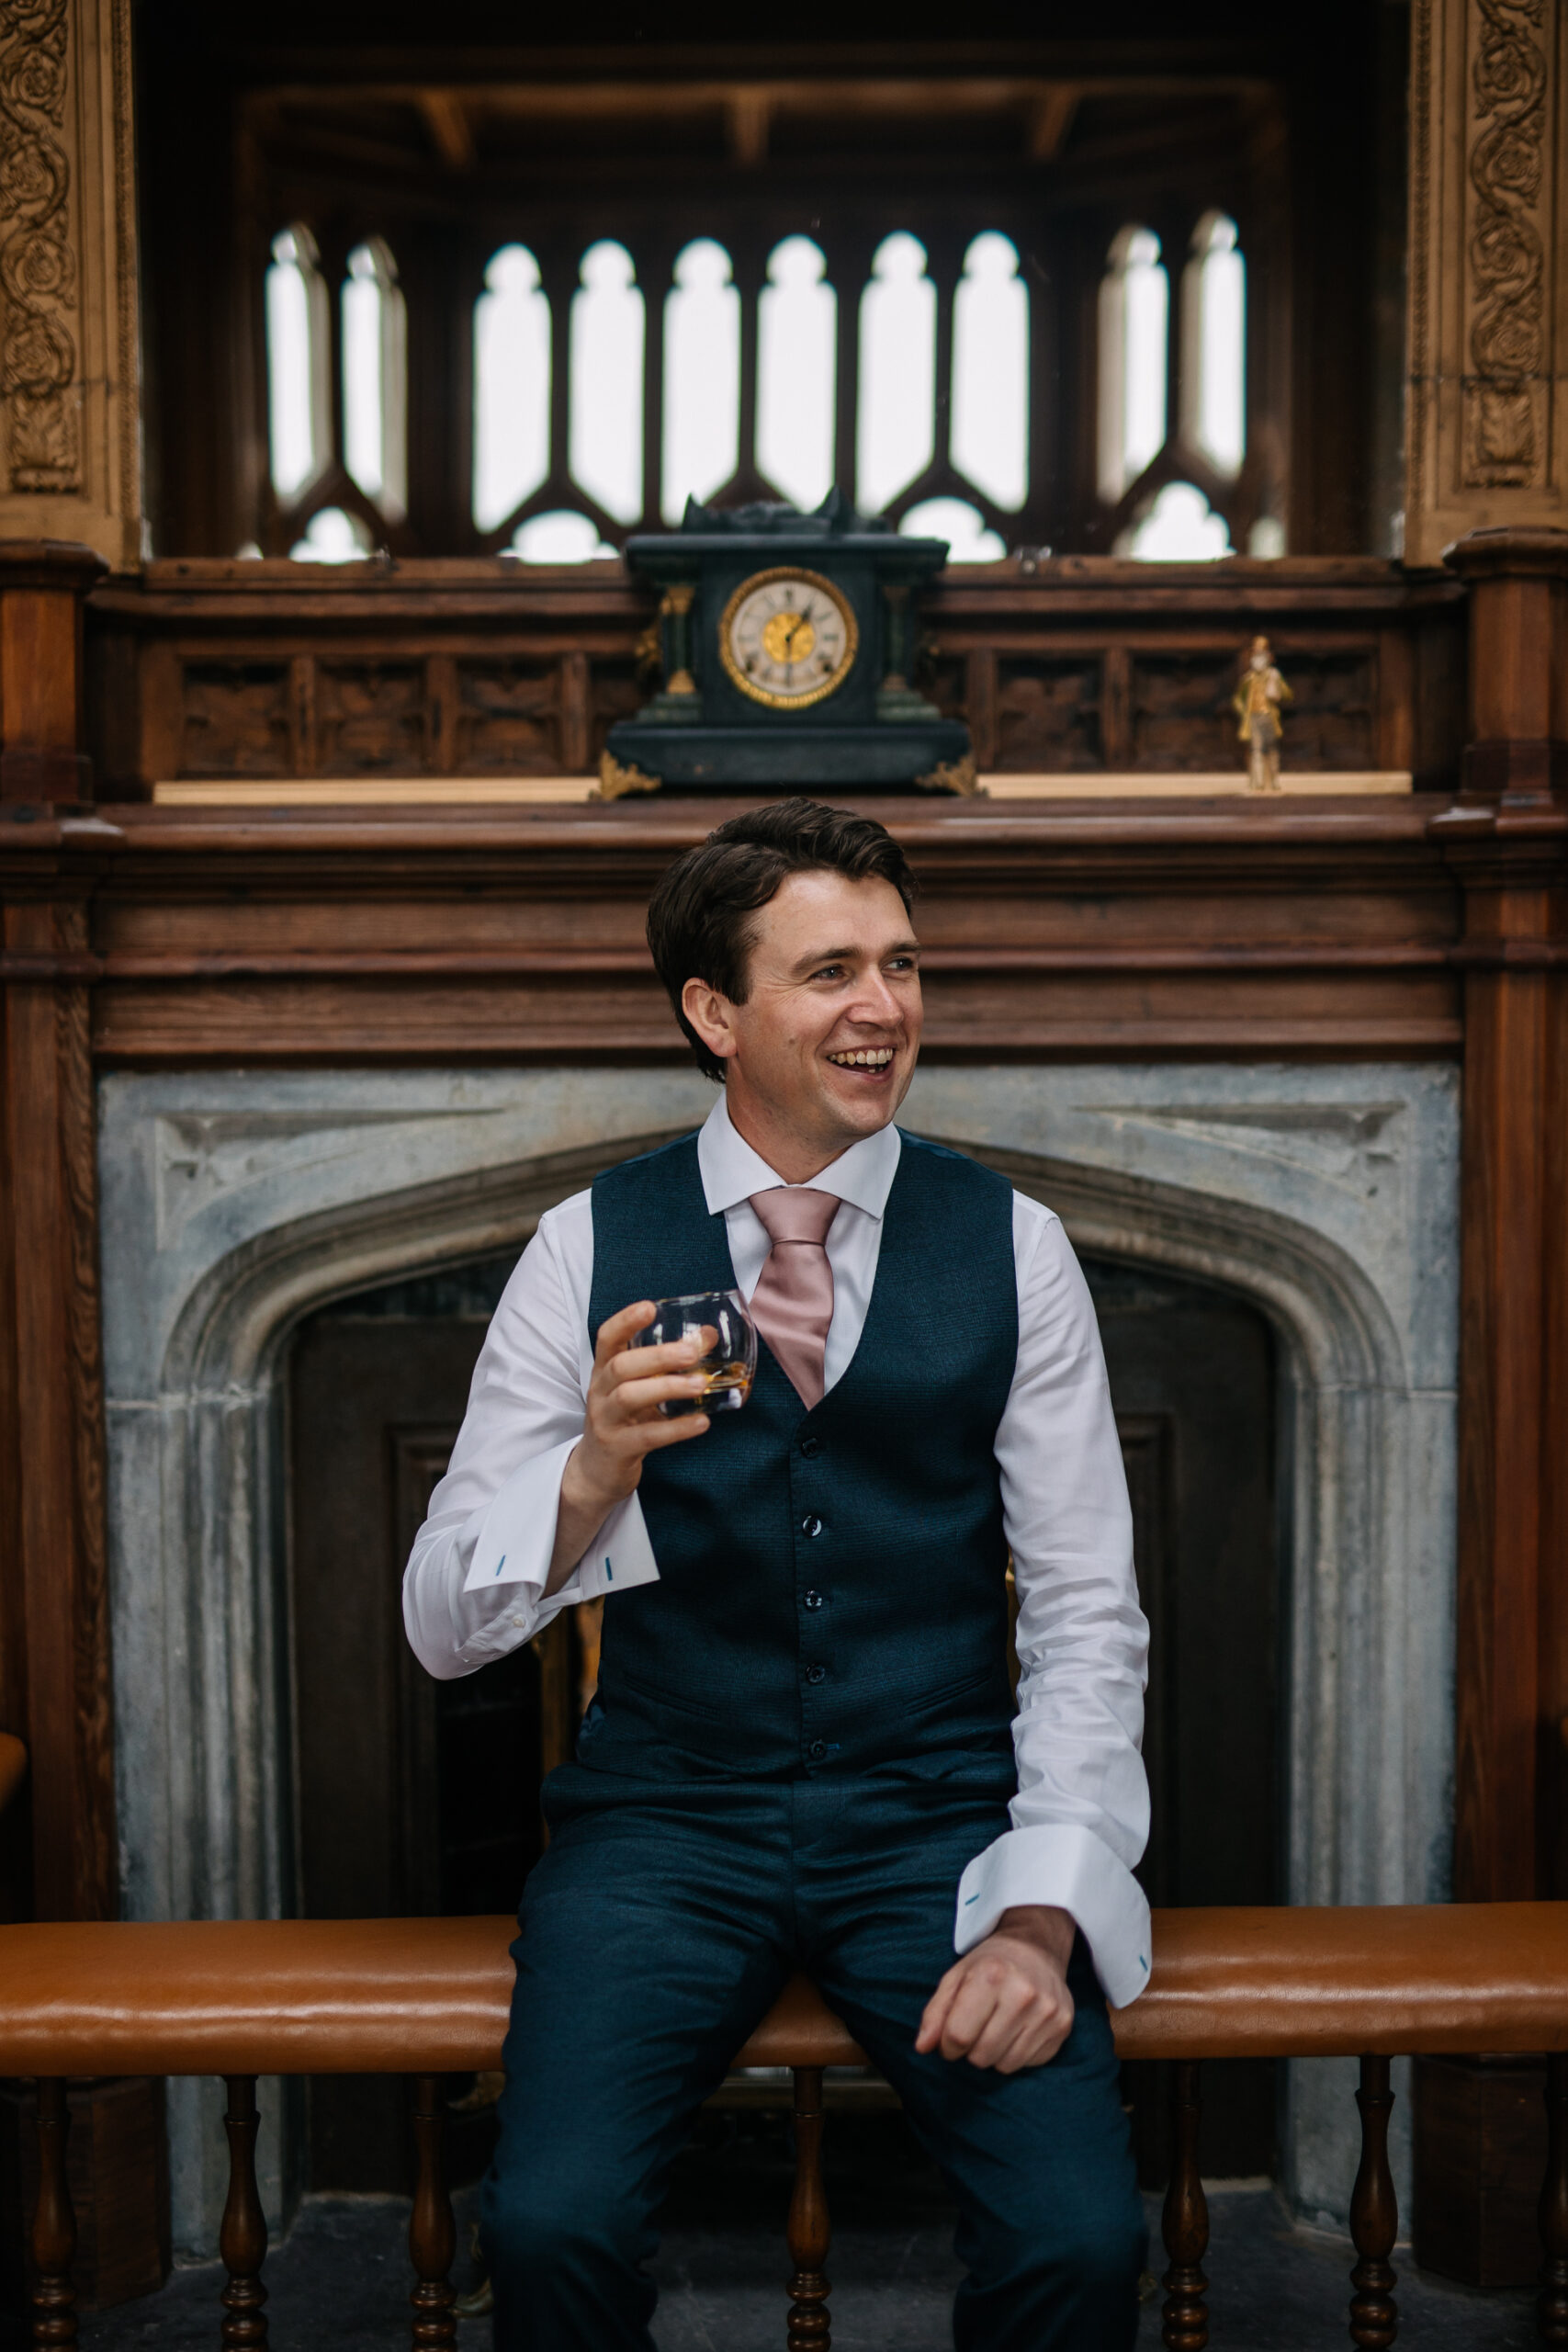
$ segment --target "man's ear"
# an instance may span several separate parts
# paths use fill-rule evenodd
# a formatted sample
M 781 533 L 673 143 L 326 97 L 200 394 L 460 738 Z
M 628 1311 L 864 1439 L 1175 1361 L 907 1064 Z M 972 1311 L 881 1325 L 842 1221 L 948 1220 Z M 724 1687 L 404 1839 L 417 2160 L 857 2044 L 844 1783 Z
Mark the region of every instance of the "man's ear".
M 734 1009 L 728 999 L 708 983 L 694 978 L 685 981 L 681 999 L 682 1013 L 705 1046 L 719 1059 L 729 1059 L 739 1050 L 734 1030 Z

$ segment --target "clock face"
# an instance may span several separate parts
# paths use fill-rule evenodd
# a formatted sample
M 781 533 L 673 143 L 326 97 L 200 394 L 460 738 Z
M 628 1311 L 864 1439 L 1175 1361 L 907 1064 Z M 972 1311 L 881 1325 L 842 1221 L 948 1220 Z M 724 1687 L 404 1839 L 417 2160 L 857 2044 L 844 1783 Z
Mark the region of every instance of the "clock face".
M 853 609 L 842 592 L 820 574 L 795 567 L 784 567 L 754 574 L 732 594 L 719 623 L 719 653 L 728 675 L 742 693 L 764 707 L 779 710 L 799 710 L 820 701 L 839 686 L 852 667 L 858 646 L 858 628 Z

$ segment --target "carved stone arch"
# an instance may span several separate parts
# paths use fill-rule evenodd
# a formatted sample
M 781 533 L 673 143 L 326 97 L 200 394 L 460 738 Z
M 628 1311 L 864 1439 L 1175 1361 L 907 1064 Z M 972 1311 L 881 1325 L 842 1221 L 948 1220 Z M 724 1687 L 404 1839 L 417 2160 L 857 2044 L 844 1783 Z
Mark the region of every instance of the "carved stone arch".
M 105 1312 L 119 1820 L 129 1917 L 265 1915 L 292 1907 L 293 1858 L 283 1378 L 288 1337 L 310 1308 L 378 1282 L 523 1244 L 543 1211 L 612 1162 L 692 1128 L 713 1095 L 690 1071 L 543 1070 L 489 1072 L 186 1073 L 109 1078 L 101 1089 Z M 934 1069 L 918 1079 L 908 1124 L 987 1161 L 1057 1211 L 1080 1248 L 1217 1283 L 1261 1306 L 1282 1340 L 1291 1476 L 1285 1705 L 1289 1891 L 1293 1900 L 1428 1900 L 1446 1892 L 1452 1669 L 1452 1385 L 1457 1320 L 1457 1088 L 1450 1076 L 1413 1066 L 1291 1070 L 1114 1067 Z M 171 2120 L 184 2245 L 209 2238 L 221 2202 L 220 2134 L 180 2090 Z M 1286 2144 L 1292 2188 L 1303 2202 L 1331 2208 L 1348 2173 L 1332 2087 L 1300 2091 Z
M 669 1143 L 689 1129 L 678 1126 L 603 1148 L 550 1154 L 513 1166 L 468 1170 L 355 1205 L 321 1211 L 259 1234 L 220 1261 L 189 1295 L 175 1327 L 163 1366 L 164 1388 L 204 1390 L 272 1375 L 300 1318 L 319 1306 L 386 1280 L 448 1266 L 514 1246 L 520 1252 L 547 1210 L 588 1186 L 604 1168 Z

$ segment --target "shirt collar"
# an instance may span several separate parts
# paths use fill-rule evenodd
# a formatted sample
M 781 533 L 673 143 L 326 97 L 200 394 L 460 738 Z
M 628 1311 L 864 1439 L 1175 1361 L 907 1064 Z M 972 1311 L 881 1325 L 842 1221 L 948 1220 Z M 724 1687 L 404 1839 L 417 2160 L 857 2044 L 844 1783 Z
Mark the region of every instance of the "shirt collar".
M 740 1136 L 728 1117 L 726 1097 L 721 1093 L 698 1136 L 698 1160 L 709 1215 L 723 1213 L 757 1193 L 783 1187 L 784 1181 Z M 897 1128 L 892 1124 L 852 1145 L 810 1181 L 810 1188 L 835 1195 L 878 1219 L 882 1217 L 899 1159 L 901 1143 Z

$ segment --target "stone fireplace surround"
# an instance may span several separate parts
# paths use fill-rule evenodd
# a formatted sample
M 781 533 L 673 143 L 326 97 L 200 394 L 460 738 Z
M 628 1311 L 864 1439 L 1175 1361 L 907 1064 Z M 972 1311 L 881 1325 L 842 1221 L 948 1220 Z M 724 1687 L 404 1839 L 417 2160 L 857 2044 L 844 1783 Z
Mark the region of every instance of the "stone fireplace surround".
M 295 1904 L 284 1377 L 289 1336 L 301 1317 L 327 1300 L 408 1272 L 522 1246 L 540 1213 L 609 1161 L 695 1124 L 713 1097 L 694 1071 L 595 1069 L 112 1074 L 101 1080 L 99 1137 L 121 1906 L 129 1917 L 277 1916 Z M 1279 1340 L 1283 1654 L 1280 1711 L 1286 1896 L 1294 1903 L 1432 1901 L 1448 1894 L 1453 1721 L 1459 1079 L 1450 1064 L 931 1067 L 918 1076 L 903 1122 L 987 1159 L 1059 1211 L 1080 1250 L 1184 1272 L 1243 1295 L 1268 1314 Z M 1285 2188 L 1307 2215 L 1343 2215 L 1355 2166 L 1349 2063 L 1292 2067 L 1283 2129 Z M 217 2085 L 175 2083 L 169 2102 L 175 2245 L 212 2251 L 226 2177 Z M 266 2202 L 280 2215 L 299 2137 L 296 2101 L 276 2084 L 264 2102 Z M 1408 2101 L 1395 2109 L 1402 2204 L 1408 2194 Z

